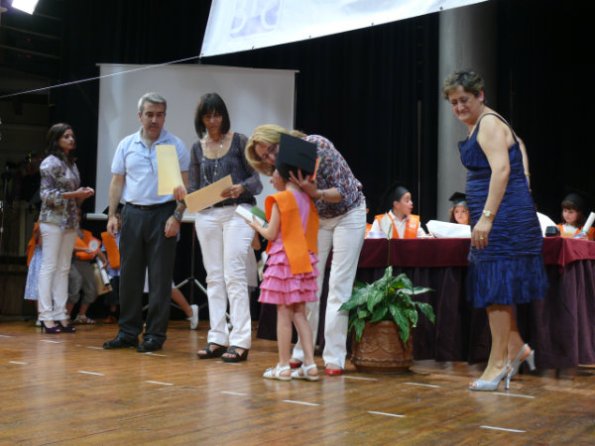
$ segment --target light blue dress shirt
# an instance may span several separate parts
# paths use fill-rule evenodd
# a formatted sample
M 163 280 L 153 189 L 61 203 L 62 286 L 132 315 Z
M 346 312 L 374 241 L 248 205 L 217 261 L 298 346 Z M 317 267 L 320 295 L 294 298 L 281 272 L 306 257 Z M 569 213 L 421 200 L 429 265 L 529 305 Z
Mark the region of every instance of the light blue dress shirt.
M 173 200 L 173 194 L 158 196 L 158 178 L 156 146 L 162 144 L 175 145 L 181 172 L 189 171 L 190 155 L 182 140 L 162 128 L 160 137 L 148 148 L 141 137 L 141 130 L 124 138 L 119 144 L 113 159 L 111 169 L 112 173 L 125 176 L 121 200 L 138 205 L 152 205 L 164 203 Z

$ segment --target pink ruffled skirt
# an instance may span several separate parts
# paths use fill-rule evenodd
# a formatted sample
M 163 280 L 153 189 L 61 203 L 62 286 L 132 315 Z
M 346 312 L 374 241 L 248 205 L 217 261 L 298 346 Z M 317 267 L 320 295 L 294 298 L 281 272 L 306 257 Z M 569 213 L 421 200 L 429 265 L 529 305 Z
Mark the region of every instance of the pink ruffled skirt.
M 263 280 L 260 286 L 260 293 L 259 302 L 271 304 L 281 304 L 288 305 L 305 302 L 312 302 L 317 300 L 317 283 L 318 271 L 316 265 L 318 261 L 316 254 L 310 253 L 310 258 L 313 268 L 313 272 L 292 275 L 288 260 L 285 251 L 274 246 L 271 250 L 267 263 L 267 267 L 263 275 Z

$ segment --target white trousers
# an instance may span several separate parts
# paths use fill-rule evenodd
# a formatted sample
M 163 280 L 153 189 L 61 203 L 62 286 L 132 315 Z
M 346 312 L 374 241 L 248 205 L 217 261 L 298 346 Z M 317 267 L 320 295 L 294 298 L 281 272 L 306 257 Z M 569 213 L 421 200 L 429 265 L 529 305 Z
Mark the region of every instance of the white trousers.
M 39 321 L 61 321 L 69 319 L 66 309 L 66 304 L 68 297 L 68 278 L 76 235 L 75 230 L 64 230 L 55 224 L 41 223 L 40 230 L 42 241 L 42 262 L 40 268 L 38 281 L 39 295 L 38 307 L 39 311 Z
M 320 273 L 318 279 L 318 295 L 320 299 L 328 255 L 332 251 L 332 259 L 329 278 L 329 287 L 325 318 L 323 361 L 325 365 L 332 364 L 345 368 L 347 331 L 348 325 L 348 313 L 339 310 L 340 306 L 351 296 L 361 249 L 364 241 L 366 222 L 366 205 L 364 203 L 345 214 L 334 218 L 320 218 L 320 223 L 318 237 L 318 264 Z M 314 343 L 316 342 L 319 320 L 319 300 L 307 304 L 307 317 L 312 330 Z M 299 339 L 294 348 L 292 357 L 303 361 L 304 355 Z
M 200 244 L 203 262 L 207 275 L 206 279 L 210 326 L 207 341 L 226 346 L 231 345 L 247 349 L 251 348 L 251 320 L 246 268 L 247 258 L 255 231 L 235 211 L 234 205 L 207 209 L 198 213 L 195 220 L 196 233 Z M 229 331 L 226 319 L 226 313 L 229 300 L 231 331 Z

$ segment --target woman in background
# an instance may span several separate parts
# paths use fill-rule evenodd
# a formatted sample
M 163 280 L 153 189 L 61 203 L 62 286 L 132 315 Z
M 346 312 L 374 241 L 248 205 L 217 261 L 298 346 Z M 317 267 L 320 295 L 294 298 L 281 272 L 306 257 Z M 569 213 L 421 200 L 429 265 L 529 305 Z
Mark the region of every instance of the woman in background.
M 94 190 L 89 187 L 80 187 L 80 177 L 78 169 L 71 155 L 76 146 L 74 134 L 70 125 L 63 123 L 57 123 L 48 130 L 46 156 L 40 166 L 41 181 L 40 194 L 41 198 L 40 229 L 43 247 L 39 278 L 39 319 L 43 330 L 47 333 L 74 332 L 74 328 L 70 325 L 66 305 L 68 297 L 68 275 L 71 263 L 72 254 L 80 219 L 80 206 L 84 200 L 94 195 Z

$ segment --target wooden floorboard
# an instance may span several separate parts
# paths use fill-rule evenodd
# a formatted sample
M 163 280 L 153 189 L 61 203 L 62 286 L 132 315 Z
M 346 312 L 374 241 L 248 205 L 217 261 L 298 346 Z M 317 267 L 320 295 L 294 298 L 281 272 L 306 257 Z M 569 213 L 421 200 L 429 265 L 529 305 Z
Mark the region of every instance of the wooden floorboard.
M 411 373 L 399 375 L 358 374 L 350 364 L 344 377 L 323 378 L 318 382 L 293 381 L 288 383 L 261 379 L 264 369 L 276 363 L 276 343 L 255 338 L 248 362 L 228 365 L 219 360 L 198 360 L 194 352 L 205 344 L 207 325 L 202 321 L 198 331 L 188 330 L 186 321 L 171 321 L 166 348 L 154 354 L 140 354 L 133 350 L 104 351 L 101 344 L 115 335 L 117 328 L 113 325 L 81 326 L 76 334 L 45 335 L 34 327 L 32 322 L 0 322 L 0 445 L 133 445 L 156 444 L 179 445 L 379 445 L 595 445 L 595 368 L 582 367 L 561 380 L 552 372 L 535 375 L 526 374 L 514 379 L 510 392 L 482 393 L 467 391 L 468 382 L 479 375 L 481 367 L 458 363 L 416 362 Z

